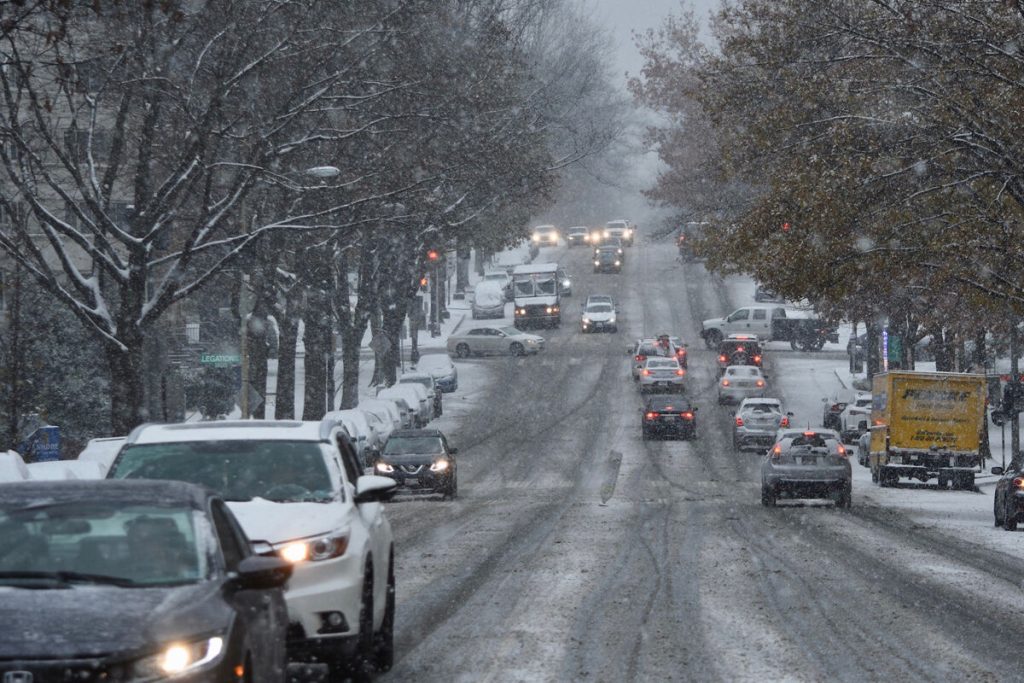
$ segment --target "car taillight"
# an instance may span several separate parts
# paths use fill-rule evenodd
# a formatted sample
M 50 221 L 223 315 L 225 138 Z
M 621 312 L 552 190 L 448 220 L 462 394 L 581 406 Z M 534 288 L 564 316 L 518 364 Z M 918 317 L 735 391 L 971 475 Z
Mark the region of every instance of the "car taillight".
M 781 446 L 777 445 L 771 449 L 771 455 L 774 459 L 775 458 L 779 457 L 781 454 Z
M 642 374 L 645 376 L 649 376 L 651 375 L 651 371 L 647 369 L 643 369 Z
M 693 413 L 689 411 L 684 412 L 680 413 L 680 416 L 684 418 L 684 419 L 691 420 L 693 419 Z
M 728 361 L 728 357 L 724 355 L 720 355 L 718 359 L 722 362 L 726 362 Z
M 686 354 L 686 350 L 682 348 L 677 348 L 676 353 L 677 356 L 685 356 Z
M 757 380 L 756 382 L 756 386 L 759 387 L 763 387 L 765 386 L 765 382 L 762 380 Z
M 678 376 L 684 376 L 685 374 L 685 370 L 680 368 L 681 369 L 677 369 L 676 374 Z
M 735 419 L 735 425 L 738 427 L 743 426 L 744 424 L 742 417 L 738 416 Z
M 722 386 L 729 386 L 730 384 L 729 380 L 727 379 L 723 379 L 722 382 Z
M 808 437 L 812 437 L 816 436 L 816 432 L 812 431 L 805 431 L 804 433 L 803 431 L 803 436 Z
M 738 352 L 744 352 L 745 350 L 745 348 L 741 346 L 740 346 L 736 348 L 737 353 Z
M 753 359 L 755 363 L 760 363 L 762 359 L 763 358 L 759 355 L 755 355 Z
M 1018 489 L 1024 489 L 1024 477 L 1016 477 L 1013 481 L 1013 486 Z
M 788 417 L 789 416 L 783 416 L 780 422 L 780 427 L 789 427 L 790 423 Z
M 646 355 L 636 355 L 635 357 L 635 361 L 640 362 L 642 362 L 646 360 Z
M 647 412 L 645 417 L 649 420 L 653 420 L 657 418 L 658 414 L 654 412 Z
M 847 457 L 848 455 L 847 451 L 844 445 L 840 444 L 837 446 L 838 452 L 838 454 L 842 457 Z

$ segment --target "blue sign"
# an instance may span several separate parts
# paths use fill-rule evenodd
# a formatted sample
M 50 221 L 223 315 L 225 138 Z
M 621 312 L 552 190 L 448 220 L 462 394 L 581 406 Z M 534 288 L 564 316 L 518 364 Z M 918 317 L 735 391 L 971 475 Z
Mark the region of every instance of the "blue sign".
M 60 459 L 60 444 L 61 438 L 59 426 L 45 426 L 39 428 L 26 439 L 22 452 L 28 462 L 37 462 L 56 461 Z

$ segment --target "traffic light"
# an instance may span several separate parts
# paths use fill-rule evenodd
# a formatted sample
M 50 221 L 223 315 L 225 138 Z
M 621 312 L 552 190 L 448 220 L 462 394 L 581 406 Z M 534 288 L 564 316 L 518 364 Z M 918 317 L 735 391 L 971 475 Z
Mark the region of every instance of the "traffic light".
M 785 234 L 789 234 L 791 230 L 791 225 L 792 224 L 787 221 L 782 223 L 782 232 Z
M 427 276 L 422 276 L 419 281 L 421 291 L 428 291 L 429 280 Z

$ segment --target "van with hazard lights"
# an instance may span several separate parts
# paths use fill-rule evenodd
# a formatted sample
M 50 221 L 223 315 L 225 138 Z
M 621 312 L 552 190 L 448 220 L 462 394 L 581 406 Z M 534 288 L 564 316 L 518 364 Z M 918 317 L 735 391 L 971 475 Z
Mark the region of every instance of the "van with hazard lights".
M 941 489 L 952 483 L 954 489 L 973 489 L 975 476 L 981 464 L 981 431 L 985 425 L 986 380 L 984 375 L 956 373 L 894 371 L 875 375 L 873 379 L 872 396 L 870 454 L 868 460 L 874 482 L 882 486 L 893 486 L 904 477 L 926 482 L 936 477 Z
M 554 263 L 543 263 L 517 266 L 512 274 L 514 313 L 514 326 L 519 329 L 531 327 L 559 327 L 561 318 L 560 303 L 560 284 L 558 276 L 559 266 Z

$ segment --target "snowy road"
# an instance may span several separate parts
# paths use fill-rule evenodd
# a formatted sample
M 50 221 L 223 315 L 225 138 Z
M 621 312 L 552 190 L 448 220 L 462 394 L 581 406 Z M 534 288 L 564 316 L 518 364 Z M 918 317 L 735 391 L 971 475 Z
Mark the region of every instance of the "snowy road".
M 858 474 L 850 513 L 815 505 L 766 509 L 760 506 L 756 455 L 732 452 L 729 410 L 715 405 L 713 356 L 698 340 L 699 320 L 732 310 L 730 288 L 710 278 L 699 265 L 677 264 L 670 244 L 637 244 L 620 276 L 590 274 L 587 248 L 545 250 L 540 260 L 562 258 L 575 278 L 575 298 L 566 300 L 567 325 L 548 334 L 548 350 L 538 358 L 473 360 L 490 378 L 472 410 L 460 410 L 439 424 L 459 448 L 460 497 L 456 502 L 398 501 L 387 508 L 396 534 L 398 599 L 396 667 L 384 680 L 478 681 L 767 680 L 997 680 L 1022 678 L 1017 664 L 1024 642 L 1019 616 L 1024 608 L 1021 586 L 1024 536 L 1007 534 L 995 545 L 977 539 L 997 533 L 981 515 L 971 516 L 974 527 L 923 523 L 915 517 L 914 494 L 932 494 L 926 505 L 991 505 L 990 493 L 887 490 L 882 497 Z M 681 333 L 690 343 L 690 393 L 699 406 L 700 437 L 694 442 L 642 442 L 639 430 L 640 400 L 630 378 L 624 349 L 631 338 L 659 332 Z M 833 355 L 779 352 L 774 360 L 774 385 L 800 420 L 820 421 L 821 397 L 834 390 Z M 576 328 L 578 303 L 591 293 L 611 293 L 619 300 L 624 323 L 618 335 L 580 335 Z

